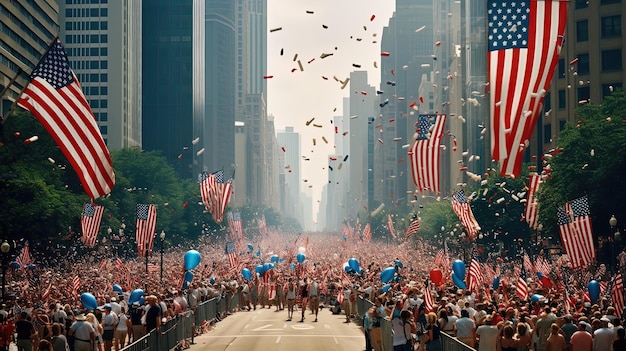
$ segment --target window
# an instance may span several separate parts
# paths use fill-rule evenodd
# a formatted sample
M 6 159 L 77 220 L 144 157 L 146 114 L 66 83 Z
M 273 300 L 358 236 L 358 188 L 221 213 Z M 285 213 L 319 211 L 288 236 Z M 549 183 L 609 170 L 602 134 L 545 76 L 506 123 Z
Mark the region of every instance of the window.
M 600 3 L 602 5 L 612 4 L 621 3 L 621 0 L 601 0 Z
M 98 43 L 99 41 L 99 35 L 95 34 L 91 34 L 93 35 L 90 35 L 90 43 Z
M 90 11 L 89 17 L 99 17 L 99 12 L 100 12 L 98 8 L 91 8 Z
M 106 126 L 100 126 L 100 130 L 102 135 L 104 135 L 108 134 L 108 127 Z
M 89 87 L 89 91 L 88 95 L 98 95 L 99 93 L 99 87 Z
M 108 100 L 100 100 L 100 107 L 103 108 L 108 108 Z
M 72 9 L 66 9 L 65 14 L 66 18 L 71 18 L 72 16 Z
M 92 82 L 97 82 L 99 81 L 98 77 L 99 79 L 99 74 L 93 73 L 91 74 L 89 74 L 89 81 Z
M 93 69 L 99 69 L 99 61 L 90 61 L 90 67 L 88 68 Z
M 579 43 L 580 42 L 588 41 L 589 37 L 588 24 L 588 20 L 582 20 L 576 22 L 576 39 Z
M 100 48 L 100 55 L 103 56 L 107 56 L 108 54 L 108 48 L 104 47 Z
M 605 97 L 612 94 L 612 92 L 613 92 L 619 89 L 622 89 L 622 83 L 617 82 L 615 83 L 603 84 L 602 87 L 602 96 Z
M 73 36 L 71 35 L 66 35 L 65 38 L 65 43 L 67 44 L 71 44 L 73 43 L 72 38 L 73 40 Z
M 89 56 L 99 56 L 99 50 L 100 52 L 99 48 L 90 48 L 89 51 L 90 51 Z
M 577 70 L 578 74 L 583 75 L 587 75 L 590 73 L 589 54 L 580 54 L 576 57 L 578 57 Z
M 558 91 L 558 105 L 559 109 L 564 109 L 566 106 L 566 96 L 565 91 L 566 90 L 562 89 Z
M 99 108 L 99 100 L 90 100 L 89 102 L 90 106 L 92 109 L 97 108 Z
M 580 9 L 587 8 L 589 6 L 588 2 L 590 1 L 588 0 L 575 0 L 575 7 L 576 9 Z
M 108 35 L 104 34 L 103 34 L 101 35 L 100 36 L 100 43 L 107 43 L 108 41 Z
M 613 71 L 618 71 L 622 69 L 622 56 L 621 49 L 617 49 L 613 50 L 606 50 L 601 52 L 601 66 L 602 72 Z
M 543 126 L 543 143 L 546 144 L 551 142 L 551 138 L 552 132 L 551 124 L 548 124 Z
M 100 95 L 104 96 L 108 95 L 108 87 L 104 86 L 102 87 L 100 87 Z
M 561 78 L 565 77 L 565 60 L 564 58 L 560 58 L 558 62 L 558 77 Z
M 551 98 L 550 93 L 546 93 L 544 97 L 544 112 L 547 112 L 551 110 L 552 109 L 551 102 Z
M 100 28 L 103 30 L 108 30 L 108 23 L 107 21 L 103 21 L 101 22 L 100 23 Z
M 65 27 L 66 30 L 72 30 L 73 26 L 72 27 L 73 22 L 69 21 L 67 21 Z
M 601 37 L 604 38 L 621 37 L 621 15 L 616 15 L 614 16 L 601 17 Z
M 104 112 L 100 113 L 100 121 L 108 121 L 108 114 L 107 112 Z
M 590 98 L 590 87 L 588 86 L 584 86 L 586 87 L 580 87 L 577 89 L 578 99 L 579 102 L 586 101 L 587 103 Z
M 565 120 L 559 120 L 559 131 L 561 131 L 565 128 L 566 122 Z
M 108 75 L 106 74 L 101 74 L 100 77 L 100 82 L 108 82 Z

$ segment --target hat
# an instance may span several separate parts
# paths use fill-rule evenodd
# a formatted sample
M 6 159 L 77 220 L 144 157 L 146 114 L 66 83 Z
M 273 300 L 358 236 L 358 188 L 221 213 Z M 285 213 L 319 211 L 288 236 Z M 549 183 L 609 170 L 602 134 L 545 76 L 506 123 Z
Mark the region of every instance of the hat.
M 141 306 L 139 305 L 141 304 L 137 301 L 133 302 L 132 306 L 137 307 Z
M 81 314 L 76 315 L 75 319 L 78 321 L 84 321 L 86 320 L 86 316 L 85 315 L 81 313 Z
M 584 326 L 586 328 L 590 325 L 587 322 L 583 321 L 579 321 L 578 324 L 580 326 Z
M 610 323 L 610 320 L 606 317 L 602 317 L 600 320 L 601 322 L 606 323 Z
M 110 301 L 112 302 L 116 302 L 118 300 L 114 297 L 111 297 Z
M 104 309 L 111 310 L 112 308 L 110 304 L 105 304 L 102 308 Z

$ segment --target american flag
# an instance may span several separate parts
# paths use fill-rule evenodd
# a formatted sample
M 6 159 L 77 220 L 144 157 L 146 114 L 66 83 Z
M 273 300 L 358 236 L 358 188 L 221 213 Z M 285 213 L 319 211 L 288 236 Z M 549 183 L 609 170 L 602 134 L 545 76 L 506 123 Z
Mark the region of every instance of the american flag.
M 231 240 L 236 241 L 243 239 L 243 232 L 242 225 L 241 216 L 240 212 L 228 212 L 227 219 L 228 223 L 231 234 Z
M 421 226 L 420 220 L 418 216 L 415 216 L 409 225 L 405 233 L 405 241 L 409 239 L 412 235 L 416 234 L 420 230 Z
M 155 205 L 149 204 L 136 204 L 136 211 L 137 218 L 136 223 L 136 238 L 138 249 L 138 255 L 141 257 L 149 256 L 151 252 L 155 234 L 156 220 L 157 213 Z
M 539 224 L 538 219 L 538 202 L 535 196 L 538 189 L 542 181 L 540 175 L 535 174 L 529 176 L 529 182 L 527 200 L 525 207 L 524 217 L 530 228 L 537 229 Z
M 523 258 L 523 268 L 532 272 L 534 272 L 535 269 L 529 256 L 527 253 L 524 253 Z
M 446 119 L 446 115 L 422 114 L 418 116 L 417 134 L 417 138 L 408 154 L 410 162 L 413 181 L 419 191 L 431 191 L 438 194 L 440 193 L 440 177 L 439 173 L 440 163 L 440 143 L 444 131 Z
M 444 265 L 444 250 L 442 249 L 440 249 L 435 256 L 433 264 L 437 267 L 440 267 Z
M 615 309 L 615 315 L 620 318 L 622 314 L 625 304 L 624 297 L 624 291 L 623 278 L 621 273 L 618 273 L 613 279 L 612 283 L 611 292 L 611 297 L 612 305 Z
M 559 226 L 559 231 L 562 243 L 570 260 L 570 267 L 574 269 L 582 267 L 594 261 L 596 257 L 593 241 L 592 230 L 589 207 L 586 196 L 566 203 L 564 208 L 557 208 L 557 222 Z
M 491 115 L 491 138 L 492 158 L 500 162 L 502 176 L 510 175 L 517 176 L 520 172 L 523 155 L 532 134 L 543 103 L 545 92 L 549 87 L 556 66 L 563 41 L 567 15 L 568 0 L 526 0 L 518 1 L 492 0 L 488 6 L 488 62 Z
M 230 197 L 232 192 L 233 180 L 231 177 L 228 181 L 224 182 L 218 182 L 218 207 L 217 212 L 214 216 L 215 223 L 221 223 L 223 220 L 223 216 L 227 206 L 230 201 Z
M 21 253 L 17 256 L 16 261 L 20 266 L 21 268 L 25 268 L 32 263 L 32 259 L 30 255 L 29 243 L 30 242 L 26 241 L 22 249 Z
M 390 213 L 388 213 L 387 219 L 387 223 L 388 229 L 390 233 L 391 237 L 395 239 L 396 237 L 394 230 L 394 227 L 392 217 Z
M 424 300 L 426 312 L 430 312 L 433 311 L 434 305 L 434 299 L 431 292 L 430 287 L 430 283 L 427 279 L 425 286 L 424 293 Z
M 237 264 L 237 259 L 236 248 L 235 243 L 231 241 L 226 243 L 225 251 L 228 257 L 229 263 L 231 268 L 236 267 L 238 263 Z
M 257 221 L 259 229 L 259 233 L 264 236 L 268 234 L 268 230 L 266 222 L 265 217 L 263 214 Z
M 81 219 L 82 241 L 85 246 L 92 248 L 94 247 L 97 239 L 98 234 L 104 207 L 99 205 L 90 203 L 86 203 L 84 206 L 82 215 Z
M 472 258 L 468 272 L 467 285 L 469 291 L 478 292 L 478 288 L 483 281 L 483 276 L 480 265 L 478 254 L 476 249 L 474 249 L 472 254 Z
M 198 178 L 200 184 L 201 198 L 206 210 L 211 213 L 214 211 L 213 207 L 212 194 L 215 190 L 217 186 L 215 175 L 207 172 L 202 172 Z
M 541 273 L 545 276 L 549 275 L 551 271 L 551 267 L 547 260 L 543 257 L 542 256 L 538 256 L 535 263 L 535 269 L 536 271 Z
M 481 229 L 477 221 L 474 216 L 470 206 L 467 202 L 465 195 L 463 190 L 462 190 L 452 195 L 451 202 L 453 210 L 460 220 L 464 226 L 466 230 L 470 241 L 474 240 Z
M 52 285 L 53 281 L 51 276 L 47 289 L 43 292 L 41 299 L 42 297 L 42 300 L 47 302 L 49 298 L 51 293 L 51 289 L 53 284 Z
M 364 229 L 362 234 L 362 238 L 364 242 L 370 242 L 372 235 L 370 223 L 367 223 Z
M 115 176 L 110 156 L 98 126 L 78 81 L 71 68 L 65 51 L 60 41 L 56 38 L 30 76 L 30 82 L 18 100 L 18 105 L 29 111 L 38 119 L 55 141 L 77 174 L 88 196 L 93 199 L 110 193 L 115 183 Z
M 73 278 L 72 283 L 72 293 L 74 296 L 78 296 L 78 292 L 81 286 L 81 280 L 79 276 L 77 275 Z
M 523 300 L 527 300 L 528 298 L 528 286 L 526 280 L 526 275 L 524 267 L 522 267 L 521 270 L 520 274 L 518 278 L 516 286 L 516 290 L 515 292 L 518 297 Z
M 155 264 L 150 263 L 148 264 L 148 268 L 147 270 L 148 274 L 152 275 L 158 273 L 160 271 L 160 267 Z

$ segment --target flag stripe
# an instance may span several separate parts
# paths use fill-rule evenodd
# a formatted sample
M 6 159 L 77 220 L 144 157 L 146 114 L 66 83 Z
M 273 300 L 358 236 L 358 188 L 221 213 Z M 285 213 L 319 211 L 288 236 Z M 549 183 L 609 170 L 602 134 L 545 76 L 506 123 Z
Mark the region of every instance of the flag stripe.
M 149 256 L 152 250 L 153 240 L 155 235 L 156 219 L 156 207 L 153 205 L 141 204 L 137 204 L 136 239 L 138 247 L 138 256 Z
M 589 209 L 586 196 L 566 203 L 564 208 L 557 208 L 557 222 L 559 226 L 559 232 L 563 246 L 570 259 L 570 266 L 574 269 L 587 265 L 595 260 L 595 251 Z
M 530 175 L 529 180 L 528 192 L 525 207 L 524 217 L 530 228 L 537 229 L 539 223 L 538 220 L 538 203 L 537 199 L 535 195 L 541 183 L 541 176 L 537 174 L 533 174 L 535 175 Z
M 466 230 L 470 241 L 474 240 L 481 229 L 477 221 L 474 216 L 470 206 L 466 199 L 465 195 L 463 190 L 462 190 L 452 195 L 451 202 L 452 208 L 455 213 L 458 217 L 464 226 Z
M 440 162 L 440 143 L 443 135 L 446 119 L 446 115 L 420 115 L 418 123 L 419 127 L 417 132 L 418 136 L 417 140 L 413 143 L 409 156 L 413 181 L 416 186 L 418 191 L 430 191 L 440 194 L 440 178 L 439 174 Z
M 83 209 L 83 214 L 81 218 L 82 242 L 87 247 L 93 248 L 96 243 L 104 207 L 96 204 L 86 203 Z

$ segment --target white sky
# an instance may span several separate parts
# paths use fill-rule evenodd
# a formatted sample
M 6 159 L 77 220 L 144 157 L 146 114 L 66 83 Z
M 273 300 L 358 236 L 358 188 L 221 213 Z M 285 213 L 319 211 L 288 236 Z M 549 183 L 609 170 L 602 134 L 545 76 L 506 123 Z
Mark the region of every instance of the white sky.
M 349 86 L 342 90 L 341 83 L 335 81 L 334 76 L 344 81 L 352 71 L 367 70 L 369 82 L 373 87 L 379 88 L 381 51 L 380 44 L 383 27 L 387 25 L 395 7 L 395 0 L 268 0 L 268 76 L 274 76 L 267 79 L 268 89 L 268 114 L 274 115 L 276 130 L 282 130 L 287 126 L 293 126 L 301 136 L 301 155 L 309 157 L 311 161 L 301 161 L 301 188 L 313 197 L 313 213 L 317 213 L 323 185 L 327 183 L 327 156 L 333 153 L 334 127 L 331 121 L 334 116 L 342 115 L 343 98 L 356 92 L 349 92 Z M 321 53 L 334 54 L 323 59 L 319 57 Z M 328 146 L 322 141 L 323 136 L 329 141 Z M 302 63 L 303 71 L 299 69 L 298 60 Z M 315 117 L 310 126 L 305 123 Z M 321 124 L 322 128 L 314 127 L 313 124 Z M 314 137 L 317 142 L 313 147 Z M 373 67 L 375 61 L 378 68 Z M 297 53 L 297 60 L 293 60 Z M 357 68 L 353 64 L 362 66 Z

